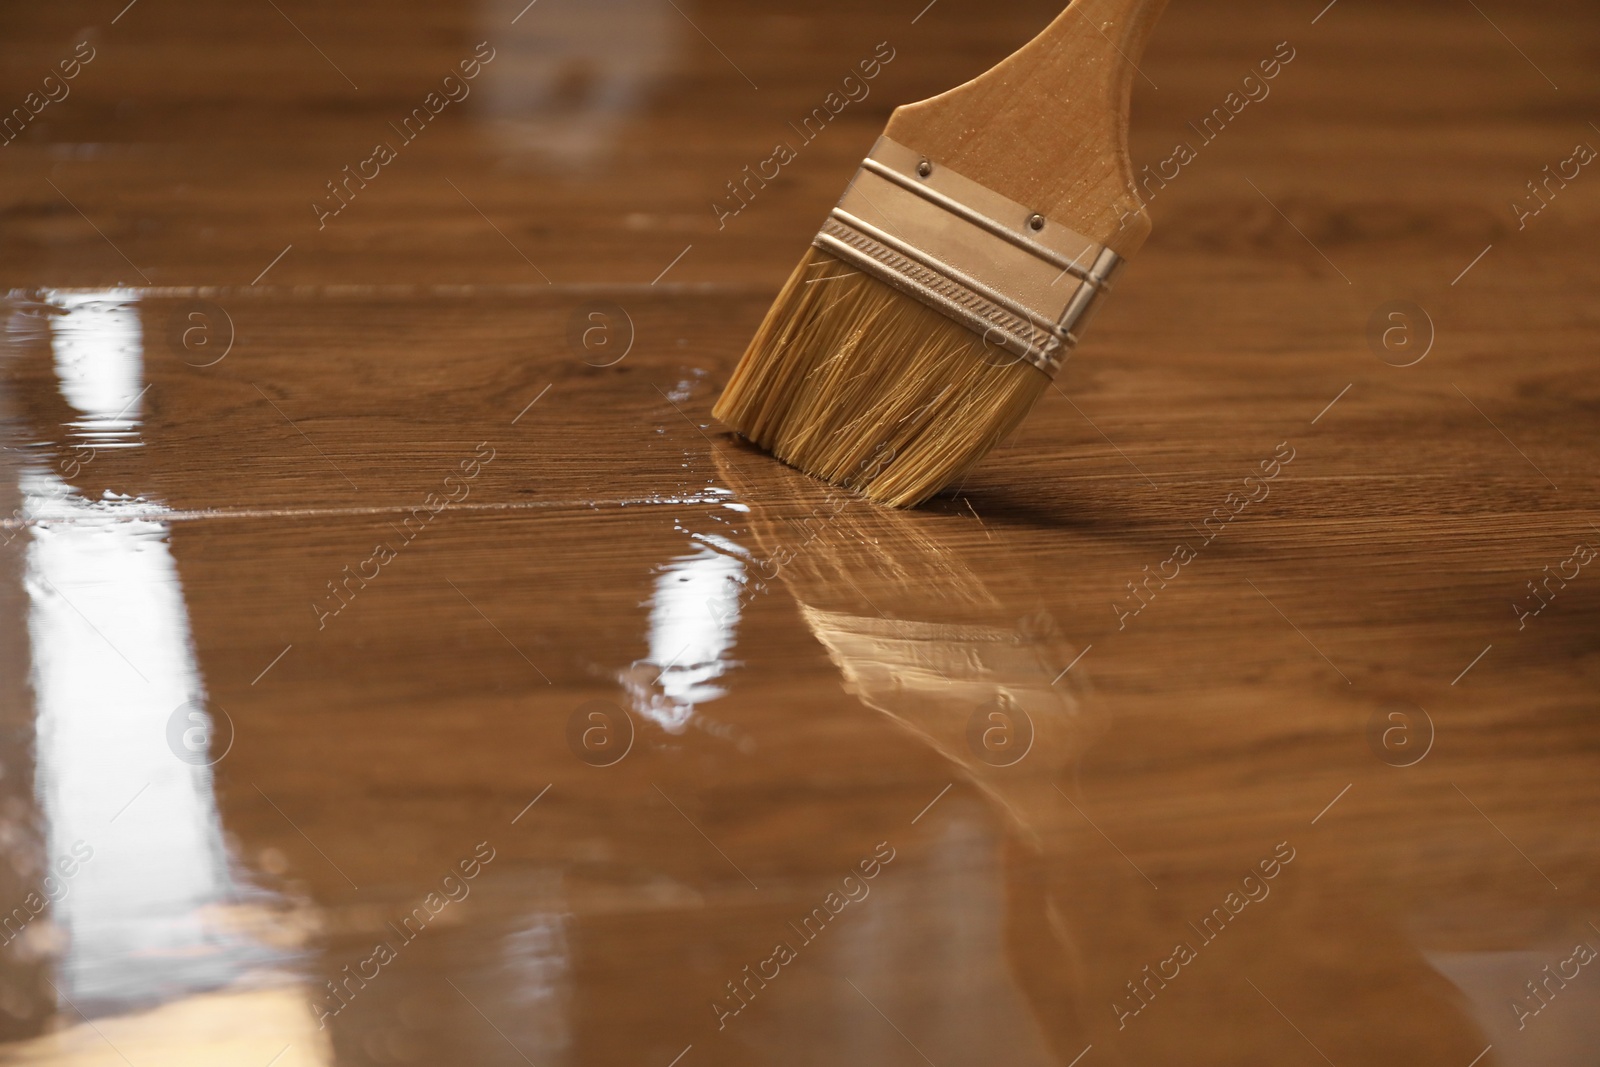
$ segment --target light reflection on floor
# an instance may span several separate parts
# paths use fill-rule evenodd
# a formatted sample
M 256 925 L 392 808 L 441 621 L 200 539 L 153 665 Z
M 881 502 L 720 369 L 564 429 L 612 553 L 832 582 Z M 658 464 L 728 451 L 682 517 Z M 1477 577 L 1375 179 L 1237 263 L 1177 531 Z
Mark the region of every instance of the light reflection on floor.
M 120 1042 L 151 1055 L 188 1027 L 184 1056 L 248 1050 L 251 1059 L 273 1042 L 302 1046 L 285 1064 L 320 1061 L 303 1003 L 284 967 L 293 959 L 272 927 L 281 911 L 266 891 L 251 884 L 227 854 L 213 791 L 208 743 L 225 741 L 205 718 L 205 688 L 195 660 L 186 605 L 158 502 L 107 493 L 90 499 L 62 475 L 78 475 L 106 448 L 137 448 L 142 372 L 141 328 L 134 294 L 110 291 L 59 297 L 49 302 L 48 331 L 61 395 L 77 413 L 55 455 L 36 454 L 19 473 L 23 515 L 31 521 L 24 567 L 37 720 L 36 787 L 45 825 L 45 872 L 24 907 L 43 896 L 50 905 L 14 932 L 18 953 L 55 960 L 47 976 L 68 1029 L 12 1051 L 20 1063 L 36 1052 L 67 1062 L 96 1062 Z M 188 1062 L 162 1051 L 161 1062 Z

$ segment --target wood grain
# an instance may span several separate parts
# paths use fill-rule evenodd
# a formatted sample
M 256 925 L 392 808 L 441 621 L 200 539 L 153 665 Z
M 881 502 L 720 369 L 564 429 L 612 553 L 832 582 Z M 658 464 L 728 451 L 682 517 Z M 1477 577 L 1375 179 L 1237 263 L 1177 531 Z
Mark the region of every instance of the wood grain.
M 63 845 L 60 781 L 91 781 L 93 858 L 26 936 L 0 945 L 0 1064 L 615 1064 L 1115 1064 L 1582 1065 L 1600 1040 L 1590 965 L 1520 1029 L 1510 1003 L 1582 942 L 1600 945 L 1599 575 L 1566 561 L 1600 540 L 1594 361 L 1600 181 L 1585 168 L 1521 228 L 1509 202 L 1595 134 L 1594 6 L 1172 4 L 1138 66 L 1130 142 L 1136 180 L 1191 142 L 1197 157 L 1145 193 L 1156 228 L 1052 393 L 957 494 L 906 514 L 838 495 L 717 434 L 708 410 L 763 311 L 894 108 L 979 76 L 1060 15 L 1055 3 L 859 7 L 708 3 L 607 8 L 542 0 L 511 26 L 520 6 L 138 4 L 13 6 L 0 13 L 0 93 L 18 103 L 92 25 L 97 56 L 0 159 L 0 725 L 0 919 L 27 902 Z M 309 201 L 485 37 L 501 51 L 474 86 L 320 232 Z M 141 896 L 124 929 L 147 953 L 72 934 L 98 863 L 128 900 L 212 870 L 171 846 L 184 826 L 208 829 L 230 890 L 193 904 Z M 711 204 L 885 39 L 897 58 L 721 230 Z M 897 856 L 723 1028 L 712 1008 L 881 841 Z M 319 1030 L 315 1005 L 485 840 L 497 851 L 478 878 Z M 149 683 L 188 686 L 233 727 L 233 747 L 208 770 L 177 760 Z M 592 700 L 629 715 L 635 744 L 617 764 L 596 767 L 568 739 Z M 975 714 L 1026 709 L 1036 744 L 1010 767 L 967 740 Z M 1193 930 L 1283 841 L 1296 856 L 1212 941 Z M 1296 57 L 1209 141 L 1191 130 L 1286 40 Z M 134 720 L 114 751 L 61 749 L 59 725 Z M 646 71 L 608 113 L 598 40 Z M 496 450 L 461 500 L 435 502 L 483 441 Z M 1117 1012 L 1182 939 L 1198 958 Z M 496 111 L 494 72 L 522 72 L 528 110 Z M 621 361 L 581 339 L 603 302 L 609 339 L 635 341 Z M 198 308 L 225 355 L 172 340 Z M 1382 343 L 1393 301 L 1427 354 Z M 1262 496 L 1252 482 L 1282 442 L 1295 450 Z M 210 808 L 166 808 L 176 782 Z

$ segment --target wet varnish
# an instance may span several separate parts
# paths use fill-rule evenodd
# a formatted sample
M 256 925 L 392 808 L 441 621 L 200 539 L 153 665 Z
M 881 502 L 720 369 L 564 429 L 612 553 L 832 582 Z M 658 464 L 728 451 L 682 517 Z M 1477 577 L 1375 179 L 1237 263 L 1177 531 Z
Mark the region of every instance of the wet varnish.
M 1528 184 L 1596 138 L 1579 104 L 1595 95 L 1577 46 L 1597 16 L 1575 4 L 1533 13 L 1471 9 L 1174 5 L 1154 39 L 1134 99 L 1134 160 L 1159 169 L 1183 140 L 1195 157 L 1147 189 L 1156 231 L 1040 409 L 953 495 L 913 512 L 887 512 L 782 467 L 713 424 L 709 407 L 783 278 L 895 106 L 988 68 L 1057 13 L 1050 4 L 807 8 L 639 2 L 238 8 L 147 1 L 7 11 L 0 111 L 29 111 L 5 147 L 0 267 L 8 292 L 0 374 L 0 1064 L 1005 1064 L 1584 1064 L 1599 1044 L 1595 622 L 1600 619 L 1590 308 L 1596 199 L 1583 169 L 1531 211 Z M 895 58 L 811 137 L 790 130 L 884 42 Z M 795 156 L 729 214 L 729 188 L 781 141 Z M 1274 55 L 1282 69 L 1237 112 L 1225 99 Z

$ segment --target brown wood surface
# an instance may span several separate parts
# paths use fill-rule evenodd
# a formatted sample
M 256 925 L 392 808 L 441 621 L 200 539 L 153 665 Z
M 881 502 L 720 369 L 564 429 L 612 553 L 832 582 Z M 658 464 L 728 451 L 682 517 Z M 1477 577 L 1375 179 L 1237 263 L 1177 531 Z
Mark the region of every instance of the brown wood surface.
M 857 503 L 727 439 L 708 410 L 769 301 L 895 107 L 963 83 L 1012 53 L 1060 14 L 1051 4 L 759 5 L 750 3 L 252 4 L 14 5 L 0 15 L 0 106 L 20 106 L 86 38 L 95 55 L 0 153 L 0 282 L 8 291 L 0 365 L 0 910 L 0 1064 L 1007 1064 L 1584 1065 L 1600 1044 L 1600 975 L 1573 947 L 1600 946 L 1599 575 L 1574 546 L 1600 546 L 1594 359 L 1600 178 L 1568 159 L 1600 139 L 1592 5 L 1175 3 L 1163 16 L 1133 84 L 1132 160 L 1156 228 L 1053 392 L 955 495 L 908 514 Z M 495 58 L 320 229 L 313 205 L 484 41 Z M 320 1029 L 317 1005 L 486 841 L 495 858 Z M 811 943 L 791 930 L 883 842 L 895 856 Z M 896 56 L 812 141 L 792 129 L 886 40 Z M 165 731 L 183 693 L 218 722 L 209 770 L 181 762 Z M 1208 140 L 1194 129 L 1285 41 L 1295 57 Z M 633 724 L 633 747 L 610 767 L 582 739 L 597 700 Z M 1033 747 L 1009 767 L 982 741 L 993 711 L 1033 723 Z M 77 836 L 96 850 L 37 917 L 26 903 Z M 747 977 L 784 938 L 800 947 L 764 987 Z M 782 140 L 797 152 L 776 179 L 743 184 Z M 752 1000 L 720 1029 L 715 1005 L 746 980 Z

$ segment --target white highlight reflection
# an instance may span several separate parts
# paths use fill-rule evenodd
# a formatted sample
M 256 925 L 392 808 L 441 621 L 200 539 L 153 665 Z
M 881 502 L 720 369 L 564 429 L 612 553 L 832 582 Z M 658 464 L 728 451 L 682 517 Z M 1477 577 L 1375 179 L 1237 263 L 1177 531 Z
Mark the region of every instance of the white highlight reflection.
M 138 444 L 130 439 L 139 422 L 136 398 L 141 392 L 142 362 L 142 331 L 134 292 L 113 290 L 100 293 L 55 294 L 49 304 L 66 312 L 50 319 L 52 353 L 63 397 L 86 418 L 72 424 L 73 428 L 96 444 Z
M 696 706 L 725 695 L 725 689 L 716 683 L 732 664 L 730 654 L 735 643 L 740 611 L 740 596 L 746 580 L 743 549 L 722 536 L 701 534 L 694 537 L 693 551 L 664 564 L 657 578 L 651 611 L 648 659 L 636 663 L 622 676 L 634 709 L 674 734 L 687 727 Z
M 106 1014 L 223 986 L 238 976 L 245 957 L 266 963 L 265 954 L 249 943 L 217 933 L 206 912 L 233 897 L 209 769 L 182 762 L 168 746 L 166 724 L 173 711 L 187 701 L 204 701 L 185 604 L 160 505 L 106 493 L 100 500 L 88 500 L 50 468 L 22 473 L 23 511 L 35 520 L 25 558 L 37 723 L 37 788 L 47 824 L 47 851 L 52 863 L 81 841 L 94 853 L 64 882 L 52 916 L 64 938 L 58 986 L 73 1003 L 91 1014 Z M 62 395 L 83 417 L 72 426 L 95 448 L 136 446 L 142 359 L 139 316 L 133 293 L 113 292 L 52 297 L 51 342 Z
M 519 929 L 506 936 L 502 944 L 502 965 L 504 969 L 508 1015 L 517 1020 L 519 1046 L 538 1050 L 537 1062 L 568 1062 L 572 1041 L 570 1018 L 572 997 L 570 948 L 567 938 L 571 915 L 556 913 L 534 913 L 525 918 Z

